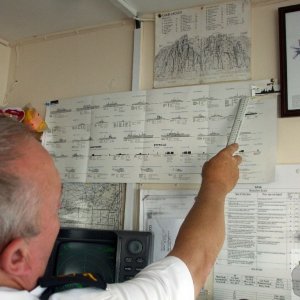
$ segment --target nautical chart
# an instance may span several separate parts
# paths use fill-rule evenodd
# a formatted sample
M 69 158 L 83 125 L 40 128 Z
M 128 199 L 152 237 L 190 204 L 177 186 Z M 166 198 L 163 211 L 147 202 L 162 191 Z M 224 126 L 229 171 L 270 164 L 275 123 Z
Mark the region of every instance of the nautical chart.
M 201 83 L 227 81 L 250 79 L 251 48 L 250 23 L 250 0 L 240 0 L 226 3 L 216 4 L 193 8 L 156 14 L 155 45 L 154 87 L 162 87 L 197 84 Z
M 85 228 L 104 229 L 111 230 L 123 228 L 123 222 L 125 199 L 125 184 L 90 183 L 64 183 L 63 186 L 62 202 L 60 212 L 60 217 L 61 225 L 65 227 L 76 227 Z
M 43 136 L 43 144 L 52 156 L 64 182 L 101 182 L 134 183 L 142 182 L 163 183 L 199 183 L 201 179 L 201 170 L 203 163 L 226 146 L 240 99 L 251 95 L 251 82 L 242 82 L 161 89 L 100 95 L 62 100 L 47 107 L 46 118 L 48 129 Z M 240 151 L 244 158 L 241 167 L 240 182 L 268 182 L 273 180 L 276 157 L 276 95 L 271 95 L 261 98 L 251 99 L 239 136 Z

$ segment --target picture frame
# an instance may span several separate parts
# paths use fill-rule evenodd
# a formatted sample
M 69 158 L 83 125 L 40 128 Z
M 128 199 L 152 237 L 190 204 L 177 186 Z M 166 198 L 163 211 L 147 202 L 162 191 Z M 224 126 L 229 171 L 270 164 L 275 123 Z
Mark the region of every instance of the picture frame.
M 278 8 L 279 22 L 279 39 L 280 61 L 280 79 L 281 101 L 281 117 L 293 117 L 300 116 L 300 34 L 299 30 L 300 16 L 300 4 L 283 7 Z

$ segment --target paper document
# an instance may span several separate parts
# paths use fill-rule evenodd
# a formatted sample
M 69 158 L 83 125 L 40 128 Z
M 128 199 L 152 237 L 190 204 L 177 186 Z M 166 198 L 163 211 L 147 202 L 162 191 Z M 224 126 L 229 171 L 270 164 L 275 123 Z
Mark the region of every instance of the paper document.
M 240 0 L 238 1 L 229 1 L 226 3 L 215 3 L 192 8 L 160 13 L 156 14 L 155 23 L 155 52 L 154 75 L 154 87 L 162 87 L 197 84 L 202 83 L 241 80 L 250 79 L 251 49 L 251 4 L 250 0 Z
M 153 243 L 154 247 L 153 252 L 153 261 L 157 261 L 161 259 L 166 256 L 173 249 L 174 243 L 178 233 L 180 227 L 184 219 L 168 218 L 157 218 L 155 217 L 147 219 L 147 225 L 146 230 L 152 232 L 154 239 Z
M 251 82 L 236 83 L 196 86 L 100 95 L 59 101 L 59 103 L 47 106 L 46 117 L 48 129 L 43 135 L 43 144 L 52 156 L 64 182 L 86 182 L 137 183 L 141 182 L 166 183 L 200 183 L 202 165 L 226 145 L 241 97 L 251 97 Z M 239 136 L 240 153 L 243 157 L 240 182 L 269 182 L 273 180 L 276 150 L 277 98 L 274 94 L 263 98 L 251 99 Z
M 226 239 L 214 269 L 214 299 L 224 300 L 247 299 L 252 300 L 280 299 L 284 300 L 295 299 L 291 287 L 291 272 L 298 263 L 295 258 L 295 249 L 300 249 L 300 165 L 278 165 L 276 169 L 276 175 L 274 183 L 253 185 L 247 184 L 240 184 L 228 195 L 225 208 L 226 222 Z
M 191 190 L 144 190 L 142 189 L 140 193 L 140 209 L 139 230 L 148 230 L 152 232 L 154 237 L 154 244 L 153 261 L 156 261 L 164 257 L 169 253 L 173 246 L 180 227 L 184 219 L 194 203 L 194 199 L 197 194 L 197 191 Z

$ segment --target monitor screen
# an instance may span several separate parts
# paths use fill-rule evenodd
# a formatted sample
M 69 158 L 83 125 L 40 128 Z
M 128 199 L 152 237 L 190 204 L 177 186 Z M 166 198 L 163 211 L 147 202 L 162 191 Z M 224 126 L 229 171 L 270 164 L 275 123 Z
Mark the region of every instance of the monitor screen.
M 91 272 L 101 274 L 107 283 L 113 283 L 115 279 L 116 259 L 116 249 L 115 245 L 106 243 L 95 242 L 71 241 L 67 241 L 65 242 L 61 242 L 58 247 L 56 265 L 55 271 L 56 275 L 64 275 L 72 273 L 78 273 Z

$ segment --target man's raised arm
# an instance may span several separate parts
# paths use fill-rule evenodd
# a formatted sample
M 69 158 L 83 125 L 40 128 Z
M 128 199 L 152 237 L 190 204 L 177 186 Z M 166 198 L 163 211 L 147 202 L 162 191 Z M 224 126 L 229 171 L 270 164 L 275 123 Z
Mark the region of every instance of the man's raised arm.
M 232 144 L 219 152 L 219 153 L 204 164 L 202 171 L 202 183 L 194 204 L 184 221 L 180 229 L 173 249 L 168 255 L 175 256 L 184 261 L 191 273 L 193 279 L 196 296 L 200 292 L 222 246 L 224 241 L 225 233 L 224 208 L 225 197 L 234 187 L 239 177 L 239 165 L 241 162 L 241 157 L 233 154 L 238 150 L 238 144 Z

